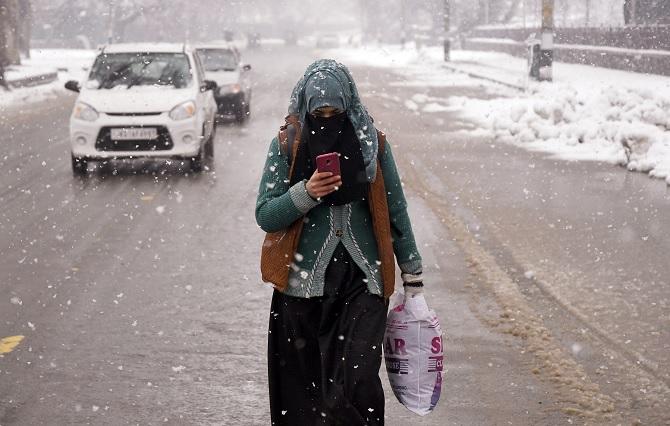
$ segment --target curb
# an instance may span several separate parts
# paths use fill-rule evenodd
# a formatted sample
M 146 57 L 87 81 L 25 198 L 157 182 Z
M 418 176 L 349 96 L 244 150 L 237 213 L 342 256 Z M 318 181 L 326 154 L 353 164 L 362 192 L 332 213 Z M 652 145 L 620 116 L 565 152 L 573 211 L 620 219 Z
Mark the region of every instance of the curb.
M 50 83 L 58 79 L 58 73 L 54 71 L 54 72 L 43 73 L 41 74 L 36 74 L 26 77 L 18 79 L 11 80 L 7 80 L 8 85 L 14 88 L 29 87 L 46 84 Z
M 453 71 L 465 74 L 471 77 L 481 79 L 500 84 L 505 86 L 516 90 L 525 91 L 526 89 L 525 87 L 511 83 L 506 82 L 499 80 L 486 76 L 469 71 L 464 70 L 456 66 L 446 64 L 442 64 L 443 67 Z

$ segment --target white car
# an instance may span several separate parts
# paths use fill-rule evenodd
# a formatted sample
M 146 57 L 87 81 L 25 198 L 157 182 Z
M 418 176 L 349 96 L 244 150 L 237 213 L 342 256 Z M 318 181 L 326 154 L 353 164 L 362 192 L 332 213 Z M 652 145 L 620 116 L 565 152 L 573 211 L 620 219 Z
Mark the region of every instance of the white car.
M 88 161 L 128 158 L 155 157 L 189 159 L 192 171 L 201 171 L 207 159 L 213 157 L 213 141 L 215 130 L 216 104 L 213 93 L 217 86 L 213 81 L 205 80 L 204 70 L 199 58 L 189 47 L 179 44 L 118 44 L 103 47 L 95 60 L 88 77 L 81 85 L 75 81 L 68 81 L 64 87 L 79 93 L 70 121 L 70 133 L 72 156 L 72 167 L 75 174 L 87 174 Z

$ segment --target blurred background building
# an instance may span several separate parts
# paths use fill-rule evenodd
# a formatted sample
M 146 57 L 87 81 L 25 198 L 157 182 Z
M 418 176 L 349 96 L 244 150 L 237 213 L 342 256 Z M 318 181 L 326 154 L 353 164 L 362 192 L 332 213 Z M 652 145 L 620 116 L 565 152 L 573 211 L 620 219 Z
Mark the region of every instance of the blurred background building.
M 369 0 L 340 0 L 335 3 L 323 0 L 199 0 L 196 7 L 188 0 L 0 0 L 0 54 L 17 64 L 20 60 L 19 51 L 28 56 L 30 42 L 35 47 L 77 47 L 90 48 L 108 42 L 135 41 L 197 41 L 248 37 L 251 33 L 255 37 L 291 40 L 332 32 L 350 40 L 390 43 L 414 42 L 418 45 L 441 44 L 444 36 L 444 4 L 450 4 L 450 37 L 460 40 L 476 37 L 505 37 L 518 40 L 540 25 L 541 0 L 387 0 L 382 2 Z M 670 22 L 670 0 L 554 0 L 554 20 L 559 41 L 562 29 L 584 28 L 578 37 L 571 33 L 570 40 L 582 38 L 584 44 L 602 43 L 604 28 L 665 28 Z M 626 38 L 638 40 L 645 31 L 618 31 L 607 43 L 616 46 L 638 46 L 635 41 L 626 42 Z M 516 33 L 500 33 L 514 29 Z

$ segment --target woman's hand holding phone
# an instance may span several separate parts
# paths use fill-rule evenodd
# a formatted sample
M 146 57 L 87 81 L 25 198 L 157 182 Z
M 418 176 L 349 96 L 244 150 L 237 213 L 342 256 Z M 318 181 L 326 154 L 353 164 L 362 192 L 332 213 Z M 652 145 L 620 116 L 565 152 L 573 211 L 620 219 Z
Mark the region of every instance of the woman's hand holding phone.
M 342 185 L 341 176 L 339 175 L 335 175 L 331 172 L 319 172 L 317 169 L 306 184 L 306 189 L 308 193 L 312 198 L 317 199 L 325 196 L 337 190 Z

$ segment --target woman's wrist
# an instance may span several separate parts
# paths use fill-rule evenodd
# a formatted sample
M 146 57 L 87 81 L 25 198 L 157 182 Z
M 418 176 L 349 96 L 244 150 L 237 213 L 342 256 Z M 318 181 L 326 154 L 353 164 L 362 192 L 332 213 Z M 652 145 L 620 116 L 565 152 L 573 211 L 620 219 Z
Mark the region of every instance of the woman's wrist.
M 319 201 L 319 199 L 312 194 L 310 192 L 307 186 L 308 181 L 306 180 L 302 181 L 304 182 L 305 188 L 305 192 L 315 201 Z
M 307 191 L 303 182 L 298 182 L 289 188 L 289 193 L 292 201 L 296 208 L 304 215 L 321 202 L 319 200 L 315 200 L 311 197 Z

